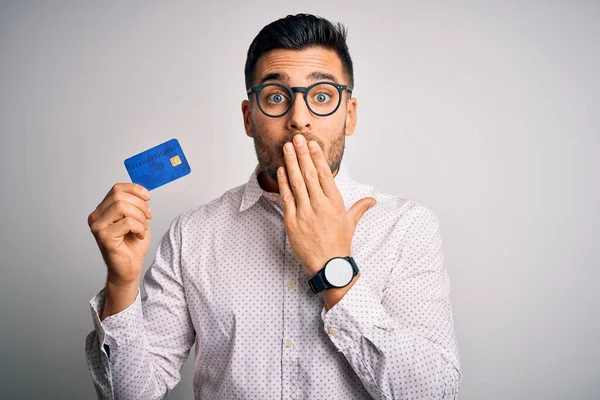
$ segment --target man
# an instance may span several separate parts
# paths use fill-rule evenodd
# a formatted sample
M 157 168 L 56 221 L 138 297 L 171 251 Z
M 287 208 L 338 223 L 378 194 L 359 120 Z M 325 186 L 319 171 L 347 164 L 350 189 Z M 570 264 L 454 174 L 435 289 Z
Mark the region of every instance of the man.
M 87 361 L 100 399 L 161 399 L 180 380 L 180 370 L 192 345 L 196 343 L 194 391 L 196 399 L 374 399 L 455 398 L 462 380 L 449 297 L 449 278 L 444 267 L 439 224 L 435 214 L 415 202 L 380 193 L 372 187 L 354 181 L 341 163 L 345 141 L 355 130 L 358 100 L 352 97 L 353 70 L 344 27 L 311 15 L 300 14 L 275 21 L 262 29 L 249 48 L 245 70 L 248 99 L 241 103 L 246 134 L 253 138 L 259 162 L 247 183 L 226 192 L 218 199 L 177 216 L 158 245 L 155 260 L 145 276 L 146 298 L 142 301 L 139 294 L 140 273 L 150 242 L 148 191 L 132 183 L 117 183 L 87 219 L 108 267 L 107 285 L 91 302 L 95 328 L 86 341 Z

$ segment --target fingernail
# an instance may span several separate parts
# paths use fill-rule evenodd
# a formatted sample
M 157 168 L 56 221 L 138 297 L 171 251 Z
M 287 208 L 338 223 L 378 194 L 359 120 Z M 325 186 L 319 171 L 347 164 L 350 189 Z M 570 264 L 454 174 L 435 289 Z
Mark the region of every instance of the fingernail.
M 284 149 L 286 152 L 291 154 L 293 151 L 293 147 L 292 143 L 289 142 L 284 145 Z
M 145 196 L 149 199 L 151 199 L 151 195 L 149 191 L 146 189 L 144 189 L 144 192 L 143 192 Z
M 310 141 L 308 145 L 309 145 L 310 150 L 315 151 L 317 151 L 319 146 L 318 145 L 315 141 Z
M 151 208 L 148 208 L 148 212 L 151 218 L 153 216 L 153 212 Z
M 300 134 L 299 134 L 294 137 L 294 141 L 297 145 L 301 145 L 304 144 L 305 140 L 303 136 Z

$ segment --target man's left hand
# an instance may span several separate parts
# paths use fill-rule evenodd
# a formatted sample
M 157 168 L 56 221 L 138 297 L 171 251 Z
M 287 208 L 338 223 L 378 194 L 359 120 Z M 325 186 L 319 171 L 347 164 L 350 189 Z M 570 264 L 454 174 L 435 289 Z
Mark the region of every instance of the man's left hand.
M 324 154 L 317 142 L 311 141 L 307 144 L 303 135 L 297 134 L 294 138 L 294 144 L 288 142 L 284 147 L 284 156 L 286 167 L 279 167 L 277 177 L 284 214 L 284 224 L 292 247 L 298 259 L 311 277 L 317 274 L 330 258 L 350 256 L 351 243 L 357 224 L 367 210 L 376 204 L 376 198 L 368 197 L 358 200 L 346 214 L 344 203 Z

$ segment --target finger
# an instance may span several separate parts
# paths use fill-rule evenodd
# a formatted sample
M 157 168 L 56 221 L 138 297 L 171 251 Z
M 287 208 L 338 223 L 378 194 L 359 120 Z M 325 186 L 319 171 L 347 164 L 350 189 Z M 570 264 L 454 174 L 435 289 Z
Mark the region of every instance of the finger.
M 287 180 L 290 187 L 295 198 L 297 208 L 301 208 L 310 206 L 310 201 L 305 183 L 298 162 L 294 148 L 294 145 L 289 141 L 284 147 L 284 157 L 287 175 Z
M 111 204 L 111 206 L 94 222 L 93 222 L 91 227 L 93 232 L 100 231 L 109 225 L 114 224 L 125 218 L 133 218 L 148 229 L 149 225 L 147 218 L 141 210 L 133 205 L 125 201 L 119 200 Z
M 129 193 L 138 197 L 146 201 L 151 199 L 151 195 L 149 191 L 145 188 L 139 184 L 131 183 L 125 182 L 127 183 L 116 183 L 107 194 L 104 199 L 105 200 L 114 194 L 118 192 L 122 192 Z
M 88 224 L 91 225 L 95 221 L 114 203 L 118 201 L 124 201 L 132 204 L 143 212 L 148 219 L 152 218 L 153 214 L 147 202 L 139 197 L 130 193 L 122 191 L 117 191 L 107 198 L 101 203 L 98 206 L 90 215 L 88 219 Z
M 342 200 L 341 195 L 338 189 L 331 171 L 331 169 L 319 144 L 315 141 L 311 140 L 308 145 L 310 150 L 310 154 L 318 174 L 320 185 L 325 195 L 332 200 Z
M 310 199 L 314 200 L 320 197 L 320 196 L 325 197 L 323 190 L 320 183 L 316 168 L 303 135 L 297 134 L 294 138 L 295 151 L 298 159 L 302 175 L 309 194 Z
M 104 241 L 114 239 L 120 238 L 131 232 L 131 233 L 135 233 L 138 238 L 142 240 L 146 238 L 146 230 L 147 230 L 143 224 L 131 217 L 127 217 L 118 221 L 117 223 L 107 226 L 102 234 Z
M 361 199 L 354 204 L 349 210 L 347 214 L 351 221 L 353 227 L 357 226 L 360 220 L 366 212 L 377 204 L 377 201 L 375 197 L 367 197 Z
M 296 215 L 296 207 L 295 198 L 292 192 L 287 175 L 285 167 L 282 166 L 278 168 L 277 175 L 277 180 L 279 187 L 279 191 L 284 213 L 284 218 L 289 221 L 293 220 Z

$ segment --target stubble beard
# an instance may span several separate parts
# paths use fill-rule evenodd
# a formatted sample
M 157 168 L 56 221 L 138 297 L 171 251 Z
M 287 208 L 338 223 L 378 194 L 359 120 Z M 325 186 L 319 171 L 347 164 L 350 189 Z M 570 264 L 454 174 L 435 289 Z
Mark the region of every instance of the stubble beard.
M 263 135 L 257 131 L 256 127 L 254 124 L 252 128 L 254 145 L 259 165 L 259 173 L 263 172 L 273 180 L 277 182 L 277 170 L 280 165 L 278 161 L 283 162 L 283 145 L 287 142 L 292 141 L 292 137 L 285 138 L 273 147 L 263 140 Z M 332 173 L 338 170 L 341 164 L 345 147 L 345 123 L 344 126 L 338 135 L 330 143 L 329 149 L 326 152 L 325 157 Z M 314 140 L 318 142 L 323 150 L 323 142 L 318 138 L 313 136 L 309 137 L 304 137 L 308 140 Z

